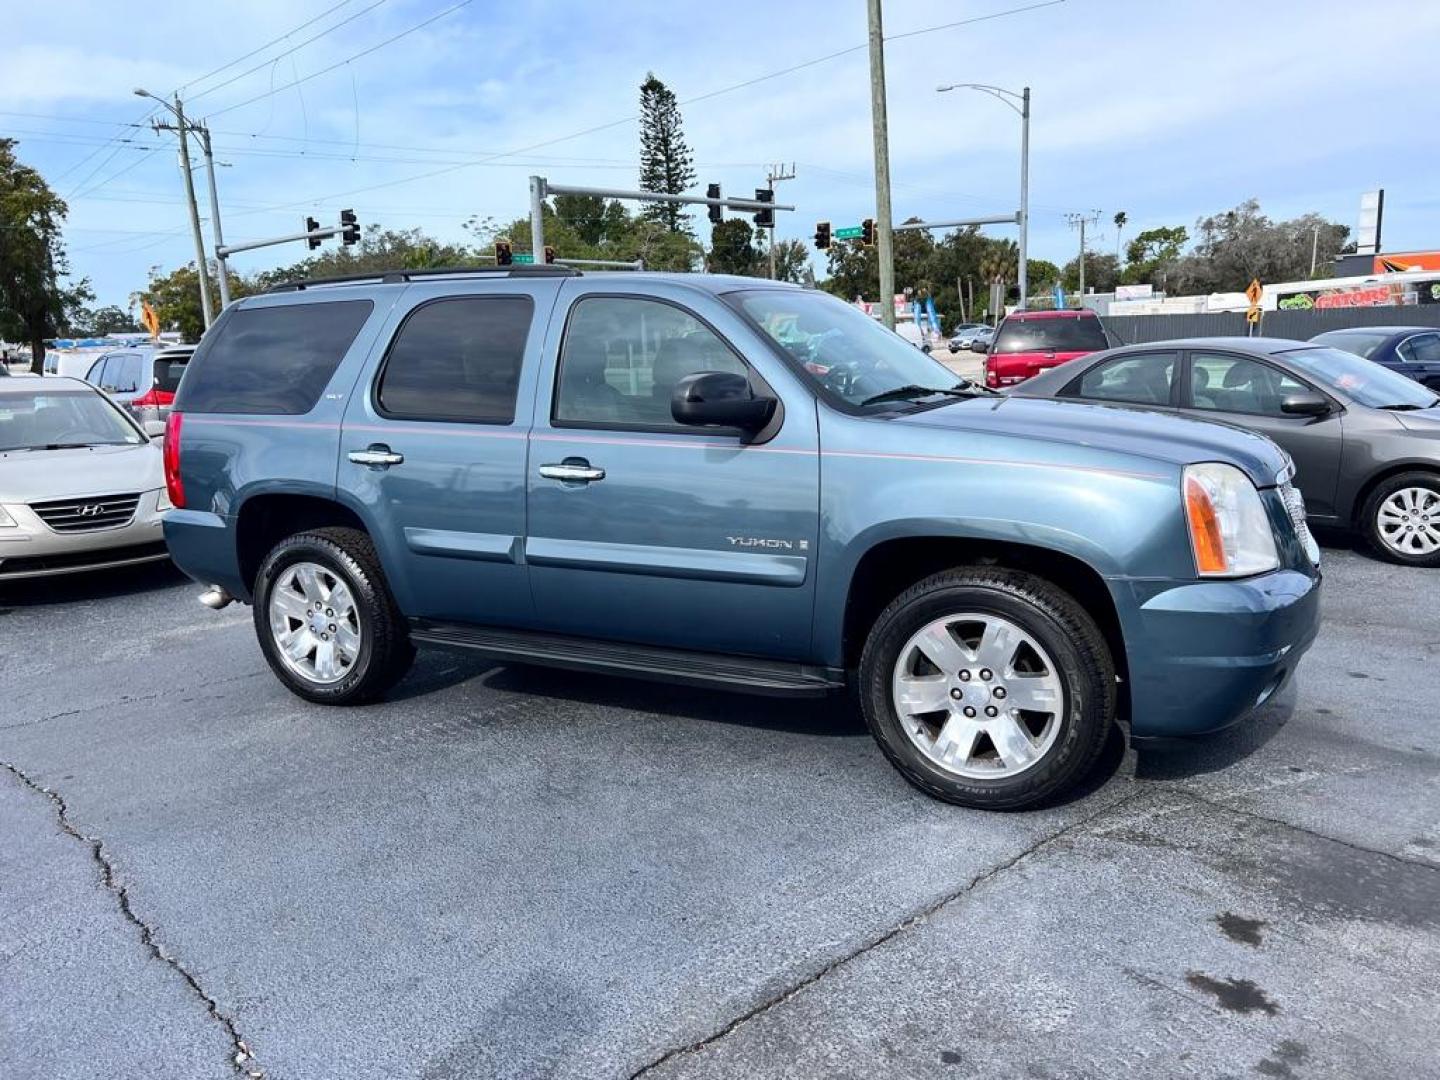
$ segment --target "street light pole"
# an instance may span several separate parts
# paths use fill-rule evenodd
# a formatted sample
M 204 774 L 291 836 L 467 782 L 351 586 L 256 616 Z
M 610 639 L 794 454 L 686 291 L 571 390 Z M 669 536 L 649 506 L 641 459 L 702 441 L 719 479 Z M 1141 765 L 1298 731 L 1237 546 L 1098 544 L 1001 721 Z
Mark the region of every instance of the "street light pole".
M 893 330 L 895 326 L 892 215 L 888 149 L 888 133 L 881 0 L 867 0 L 873 138 L 876 193 L 876 229 L 881 315 L 884 325 Z
M 1028 181 L 1030 117 L 1030 89 L 1027 85 L 1022 92 L 1022 133 L 1018 273 L 1019 304 L 1022 310 L 1027 306 L 1028 290 Z
M 197 269 L 204 326 L 207 330 L 213 321 L 212 304 L 209 291 L 208 271 L 188 149 L 188 123 L 184 116 L 182 102 L 177 94 L 173 105 L 142 88 L 136 88 L 134 94 L 156 101 L 176 116 L 181 164 L 189 210 L 191 229 L 197 256 Z
M 939 86 L 936 91 L 941 92 L 957 89 L 971 89 L 986 93 L 1007 105 L 1021 117 L 1022 125 L 1019 227 L 1018 262 L 1017 272 L 1020 308 L 1026 307 L 1028 296 L 1028 177 L 1029 155 L 1030 105 L 1031 94 L 1028 85 L 1019 93 L 987 84 L 964 83 Z
M 217 262 L 218 286 L 221 311 L 230 303 L 228 280 L 228 269 L 225 257 L 221 253 L 224 248 L 224 243 L 210 133 L 208 127 L 198 124 L 195 129 L 200 138 L 206 164 L 212 225 Z

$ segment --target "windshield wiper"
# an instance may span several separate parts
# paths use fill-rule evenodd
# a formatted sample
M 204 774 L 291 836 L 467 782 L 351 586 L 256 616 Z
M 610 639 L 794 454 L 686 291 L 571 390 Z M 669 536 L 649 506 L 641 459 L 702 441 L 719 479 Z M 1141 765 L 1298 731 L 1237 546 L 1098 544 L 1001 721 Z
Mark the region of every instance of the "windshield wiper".
M 1440 404 L 1440 398 L 1428 405 L 1420 405 L 1412 403 L 1405 403 L 1382 405 L 1376 406 L 1377 409 L 1388 411 L 1417 411 L 1434 407 L 1436 404 Z
M 30 449 L 49 450 L 53 450 L 83 448 L 87 448 L 97 444 L 67 442 L 69 443 L 51 443 L 33 447 Z
M 917 384 L 908 384 L 873 395 L 859 402 L 862 406 L 894 400 L 906 400 L 924 396 L 945 395 L 957 397 L 966 397 L 975 396 L 976 392 L 972 384 L 963 384 L 958 383 L 952 388 L 938 388 L 922 386 Z

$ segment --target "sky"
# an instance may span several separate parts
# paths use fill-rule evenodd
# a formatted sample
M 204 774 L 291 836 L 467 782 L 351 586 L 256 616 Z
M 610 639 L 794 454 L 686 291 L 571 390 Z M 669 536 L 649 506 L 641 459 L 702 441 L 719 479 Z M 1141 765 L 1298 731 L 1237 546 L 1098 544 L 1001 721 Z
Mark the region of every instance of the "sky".
M 527 177 L 609 188 L 636 187 L 638 86 L 651 70 L 678 94 L 698 180 L 749 195 L 774 164 L 794 165 L 796 178 L 779 185 L 778 237 L 810 239 L 818 220 L 855 225 L 875 209 L 865 0 L 804 0 L 764 5 L 624 0 L 249 0 L 245 3 L 112 0 L 6 1 L 7 47 L 0 73 L 0 134 L 20 140 L 18 151 L 70 204 L 66 238 L 73 276 L 89 278 L 99 303 L 126 306 L 153 266 L 167 270 L 194 258 L 173 134 L 149 129 L 162 110 L 132 92 L 183 93 L 187 113 L 213 130 L 224 237 L 230 244 L 298 231 L 308 214 L 328 224 L 350 206 L 366 228 L 421 228 L 440 239 L 469 240 L 462 223 L 475 216 L 507 221 L 528 212 Z M 1188 0 L 885 0 L 887 96 L 894 217 L 944 220 L 1013 212 L 1018 202 L 1020 120 L 1000 102 L 974 91 L 936 92 L 939 83 L 976 82 L 1032 91 L 1030 256 L 1064 263 L 1079 244 L 1067 214 L 1099 214 L 1087 243 L 1114 251 L 1116 211 L 1127 213 L 1126 237 L 1151 226 L 1186 224 L 1254 197 L 1276 219 L 1317 211 L 1354 229 L 1362 191 L 1386 188 L 1385 249 L 1440 248 L 1440 142 L 1432 134 L 1423 82 L 1440 42 L 1440 3 L 1261 0 L 1231 5 Z M 231 266 L 244 273 L 295 262 L 308 252 L 294 244 L 234 256 Z M 212 239 L 203 169 L 196 172 L 208 251 Z

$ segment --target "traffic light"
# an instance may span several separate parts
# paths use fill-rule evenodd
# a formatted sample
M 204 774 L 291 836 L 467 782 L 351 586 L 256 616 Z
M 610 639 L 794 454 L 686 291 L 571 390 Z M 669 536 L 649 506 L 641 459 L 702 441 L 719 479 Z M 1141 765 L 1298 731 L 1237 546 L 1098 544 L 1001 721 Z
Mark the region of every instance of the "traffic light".
M 774 211 L 770 209 L 764 209 L 754 214 L 753 218 L 756 228 L 774 228 Z M 774 198 L 773 189 L 756 189 L 755 194 L 756 201 L 765 202 L 773 202 Z
M 313 250 L 320 247 L 323 238 L 313 235 L 320 227 L 319 223 L 312 217 L 307 216 L 305 220 L 306 232 L 312 234 L 307 237 L 307 245 L 309 249 Z
M 551 245 L 546 245 L 543 249 L 544 264 L 553 264 L 555 261 L 555 249 Z
M 817 223 L 814 239 L 817 250 L 827 250 L 831 245 L 831 223 L 828 221 Z
M 711 223 L 718 224 L 723 220 L 723 207 L 711 204 L 708 208 L 708 218 Z M 722 199 L 721 185 L 712 183 L 707 186 L 706 197 L 710 199 Z
M 353 209 L 345 209 L 340 212 L 340 222 L 342 226 L 342 244 L 347 246 L 357 243 L 360 238 L 360 229 L 356 215 Z
M 495 242 L 494 246 L 497 265 L 504 266 L 512 266 L 513 259 L 511 241 L 509 237 L 498 237 Z
M 867 218 L 862 221 L 861 226 L 862 231 L 861 236 L 861 242 L 862 246 L 869 247 L 875 243 L 875 223 L 874 219 Z

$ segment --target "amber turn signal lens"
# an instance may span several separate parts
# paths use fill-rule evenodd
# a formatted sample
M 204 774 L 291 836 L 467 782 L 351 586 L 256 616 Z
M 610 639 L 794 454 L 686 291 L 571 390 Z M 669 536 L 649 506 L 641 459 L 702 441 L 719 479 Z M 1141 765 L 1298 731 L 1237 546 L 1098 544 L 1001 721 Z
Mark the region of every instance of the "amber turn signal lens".
M 1194 476 L 1187 476 L 1185 480 L 1185 502 L 1192 544 L 1198 571 L 1202 574 L 1224 574 L 1228 568 L 1217 512 L 1209 494 L 1202 483 Z

